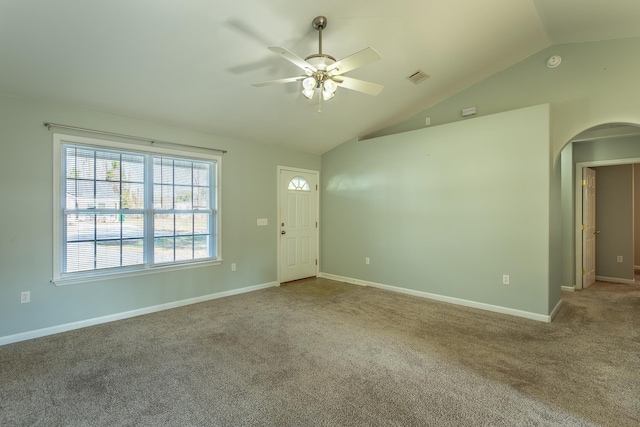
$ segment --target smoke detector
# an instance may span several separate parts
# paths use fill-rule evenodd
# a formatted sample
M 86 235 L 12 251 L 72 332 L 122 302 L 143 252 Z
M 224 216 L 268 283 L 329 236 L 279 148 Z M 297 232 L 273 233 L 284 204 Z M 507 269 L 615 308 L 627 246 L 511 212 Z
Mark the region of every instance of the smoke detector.
M 561 56 L 557 55 L 554 55 L 547 59 L 547 67 L 552 68 L 554 68 L 560 65 L 562 58 L 561 60 Z

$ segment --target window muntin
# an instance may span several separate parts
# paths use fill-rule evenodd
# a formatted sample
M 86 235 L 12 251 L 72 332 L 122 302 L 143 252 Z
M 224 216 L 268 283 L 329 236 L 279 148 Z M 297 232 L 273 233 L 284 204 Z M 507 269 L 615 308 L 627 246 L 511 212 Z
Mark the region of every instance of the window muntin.
M 64 144 L 63 149 L 63 169 L 65 193 L 63 211 L 63 273 L 69 273 L 143 264 L 144 260 L 143 244 L 145 221 L 143 212 L 138 210 L 144 209 L 144 156 L 110 150 L 82 147 Z M 140 211 L 135 214 L 131 210 Z
M 301 191 L 311 191 L 308 183 L 305 178 L 300 176 L 295 176 L 297 177 L 292 178 L 288 185 L 288 190 Z
M 217 213 L 218 193 L 219 157 L 162 149 L 152 151 L 143 146 L 134 152 L 125 144 L 56 134 L 54 138 L 57 163 L 55 174 L 60 177 L 53 189 L 57 195 L 55 204 L 54 281 L 135 271 L 187 263 L 219 260 L 219 219 Z
M 199 259 L 209 257 L 210 249 L 210 227 L 212 212 L 210 208 L 210 195 L 212 168 L 212 164 L 206 162 L 162 157 L 154 157 L 153 162 L 154 167 L 153 171 L 154 241 L 154 262 L 160 263 Z

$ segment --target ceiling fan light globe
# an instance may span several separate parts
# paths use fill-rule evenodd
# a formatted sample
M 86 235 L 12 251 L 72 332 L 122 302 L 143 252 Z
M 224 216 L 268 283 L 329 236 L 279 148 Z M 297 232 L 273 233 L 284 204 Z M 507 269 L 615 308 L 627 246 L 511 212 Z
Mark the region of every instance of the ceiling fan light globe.
M 315 92 L 315 90 L 313 89 L 305 89 L 301 91 L 303 92 L 302 93 L 306 98 L 311 99 L 313 96 Z
M 337 85 L 334 80 L 329 79 L 324 82 L 323 87 L 324 91 L 326 91 L 330 93 L 335 93 L 335 92 L 337 89 Z
M 316 80 L 312 77 L 308 77 L 303 80 L 302 85 L 305 90 L 312 90 L 316 88 L 317 84 Z
M 322 92 L 323 100 L 327 101 L 331 99 L 335 96 L 335 92 L 329 92 L 325 90 Z

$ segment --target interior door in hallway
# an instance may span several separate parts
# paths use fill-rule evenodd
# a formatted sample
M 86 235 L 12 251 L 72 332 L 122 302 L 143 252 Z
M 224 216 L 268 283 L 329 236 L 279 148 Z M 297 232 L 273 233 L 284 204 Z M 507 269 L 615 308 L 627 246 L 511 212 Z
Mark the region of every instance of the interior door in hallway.
M 318 189 L 317 185 L 318 177 L 317 173 L 305 171 L 281 169 L 279 175 L 280 197 L 280 216 L 279 220 L 280 228 L 280 249 L 279 266 L 280 272 L 279 279 L 281 283 L 317 275 L 318 213 Z
M 583 273 L 582 288 L 586 288 L 595 282 L 596 271 L 595 273 L 596 243 L 596 173 L 594 169 L 588 168 L 583 168 L 583 207 L 582 223 L 583 243 Z

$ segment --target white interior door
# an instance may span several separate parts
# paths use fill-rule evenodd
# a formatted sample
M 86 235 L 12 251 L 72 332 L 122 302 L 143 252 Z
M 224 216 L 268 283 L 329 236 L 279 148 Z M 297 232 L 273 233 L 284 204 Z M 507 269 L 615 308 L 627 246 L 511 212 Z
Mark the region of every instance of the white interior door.
M 594 169 L 588 168 L 583 168 L 583 213 L 582 217 L 583 249 L 583 276 L 582 287 L 586 288 L 595 282 L 596 234 L 596 173 Z
M 318 192 L 317 181 L 318 177 L 317 173 L 293 170 L 281 169 L 279 178 L 280 194 L 280 254 L 279 259 L 280 267 L 280 283 L 308 277 L 316 276 L 317 270 L 317 230 Z

